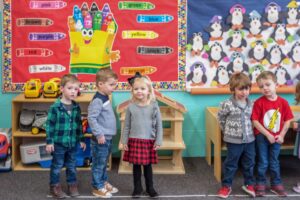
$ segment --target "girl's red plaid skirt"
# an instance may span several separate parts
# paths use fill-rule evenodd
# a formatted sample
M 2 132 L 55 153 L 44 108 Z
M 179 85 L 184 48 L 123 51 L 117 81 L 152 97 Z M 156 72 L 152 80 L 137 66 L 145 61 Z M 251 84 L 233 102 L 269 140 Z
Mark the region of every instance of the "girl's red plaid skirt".
M 125 151 L 123 158 L 123 161 L 126 161 L 133 164 L 144 165 L 153 164 L 157 164 L 158 162 L 158 158 L 157 151 L 153 149 L 155 141 L 155 140 L 142 139 L 134 138 L 129 138 L 128 141 L 128 151 Z

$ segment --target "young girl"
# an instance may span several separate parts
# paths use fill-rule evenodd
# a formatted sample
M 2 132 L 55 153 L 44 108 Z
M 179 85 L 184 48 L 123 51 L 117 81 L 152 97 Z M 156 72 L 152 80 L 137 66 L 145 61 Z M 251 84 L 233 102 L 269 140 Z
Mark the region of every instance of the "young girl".
M 296 140 L 294 150 L 294 155 L 298 157 L 300 160 L 300 151 L 299 153 L 300 147 L 300 126 L 298 124 L 300 123 L 300 119 L 298 119 L 296 123 L 295 121 L 293 124 L 294 130 L 298 131 L 297 132 Z M 296 104 L 298 105 L 300 102 L 300 82 L 298 82 L 296 86 L 295 96 Z M 300 182 L 298 182 L 296 186 L 293 187 L 293 190 L 298 193 L 300 193 Z
M 127 109 L 124 130 L 122 136 L 122 142 L 125 152 L 123 158 L 123 160 L 133 164 L 133 171 L 134 189 L 132 194 L 133 198 L 137 198 L 142 195 L 143 191 L 141 180 L 141 166 L 143 166 L 147 194 L 152 198 L 159 197 L 153 186 L 152 164 L 156 164 L 158 162 L 157 149 L 161 146 L 163 133 L 162 128 L 162 124 L 160 110 L 158 104 L 155 99 L 154 93 L 151 82 L 149 78 L 138 73 L 136 73 L 134 77 L 128 79 L 129 83 L 131 86 L 132 99 Z

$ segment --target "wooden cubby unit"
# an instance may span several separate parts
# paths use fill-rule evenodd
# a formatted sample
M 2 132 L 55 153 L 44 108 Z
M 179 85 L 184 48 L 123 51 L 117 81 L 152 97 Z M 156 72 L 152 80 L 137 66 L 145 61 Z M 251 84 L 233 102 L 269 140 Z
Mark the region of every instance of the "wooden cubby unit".
M 45 110 L 47 111 L 50 105 L 53 104 L 56 98 L 46 98 L 42 97 L 38 98 L 25 98 L 23 93 L 19 95 L 12 100 L 12 121 L 11 119 L 12 127 L 12 167 L 14 171 L 24 171 L 45 170 L 49 170 L 49 168 L 43 168 L 38 164 L 24 164 L 21 162 L 20 149 L 20 145 L 24 143 L 40 141 L 45 141 L 46 135 L 44 131 L 34 136 L 29 130 L 28 132 L 20 131 L 19 126 L 19 117 L 20 111 L 24 108 L 35 110 Z M 88 106 L 94 95 L 94 93 L 84 93 L 76 98 L 76 102 L 80 105 L 82 113 L 87 113 Z M 90 167 L 77 167 L 78 170 L 90 170 Z M 111 169 L 111 156 L 108 165 L 108 169 Z M 85 134 L 85 137 L 91 137 L 91 134 Z
M 163 141 L 162 145 L 159 149 L 159 152 L 163 151 L 167 151 L 171 152 L 171 155 L 165 156 L 159 156 L 158 164 L 153 165 L 153 172 L 156 174 L 185 174 L 185 170 L 182 158 L 182 152 L 186 147 L 182 137 L 182 124 L 184 119 L 183 115 L 186 111 L 185 107 L 181 104 L 173 100 L 166 97 L 157 91 L 155 91 L 155 94 L 157 101 L 163 104 L 160 108 L 163 124 L 167 122 L 167 127 L 164 126 L 163 131 Z M 132 173 L 132 165 L 127 162 L 123 162 L 123 157 L 124 153 L 123 146 L 120 140 L 119 144 L 119 148 L 121 151 L 121 156 L 118 173 L 123 174 L 128 174 Z M 117 113 L 119 113 L 120 120 L 121 124 L 121 135 L 124 127 L 125 120 L 126 110 L 129 103 L 129 99 L 119 105 L 117 108 Z

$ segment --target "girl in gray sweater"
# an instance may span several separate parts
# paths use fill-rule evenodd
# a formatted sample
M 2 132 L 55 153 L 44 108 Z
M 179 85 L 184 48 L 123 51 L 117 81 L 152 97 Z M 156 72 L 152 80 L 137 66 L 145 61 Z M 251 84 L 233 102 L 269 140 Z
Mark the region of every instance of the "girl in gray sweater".
M 143 191 L 141 180 L 141 166 L 143 166 L 146 185 L 146 191 L 150 197 L 154 198 L 158 196 L 158 195 L 153 186 L 153 181 L 152 164 L 156 164 L 158 162 L 157 149 L 162 145 L 162 123 L 160 110 L 155 98 L 152 86 L 150 79 L 137 73 L 134 77 L 130 78 L 129 82 L 132 87 L 132 100 L 127 109 L 126 113 L 124 130 L 122 134 L 122 142 L 125 152 L 123 158 L 123 160 L 133 164 L 133 171 L 134 189 L 132 196 L 136 198 L 142 195 Z

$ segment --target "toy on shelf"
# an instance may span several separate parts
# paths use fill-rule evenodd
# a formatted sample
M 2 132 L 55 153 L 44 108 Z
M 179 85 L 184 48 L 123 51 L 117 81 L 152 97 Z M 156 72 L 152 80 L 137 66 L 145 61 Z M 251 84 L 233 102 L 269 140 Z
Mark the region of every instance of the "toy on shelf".
M 44 83 L 43 92 L 43 96 L 47 98 L 56 98 L 61 95 L 60 86 L 61 79 L 59 78 L 51 78 L 50 80 Z
M 45 130 L 45 128 L 47 117 L 47 112 L 45 111 L 36 111 L 35 114 L 34 118 L 34 122 L 33 122 L 31 130 L 32 134 L 37 134 L 41 131 L 39 130 Z
M 20 114 L 19 125 L 20 131 L 31 131 L 32 125 L 34 121 L 35 115 L 35 111 L 31 110 L 23 109 Z
M 22 163 L 26 164 L 35 163 L 40 161 L 51 160 L 52 158 L 51 154 L 47 153 L 46 148 L 46 143 L 42 142 L 39 142 L 37 143 L 21 144 L 20 147 L 20 151 Z
M 37 98 L 41 96 L 42 92 L 42 87 L 41 80 L 39 79 L 31 79 L 25 83 L 24 88 L 24 94 L 26 98 Z
M 9 128 L 0 128 L 0 171 L 9 171 L 11 168 L 11 129 Z

